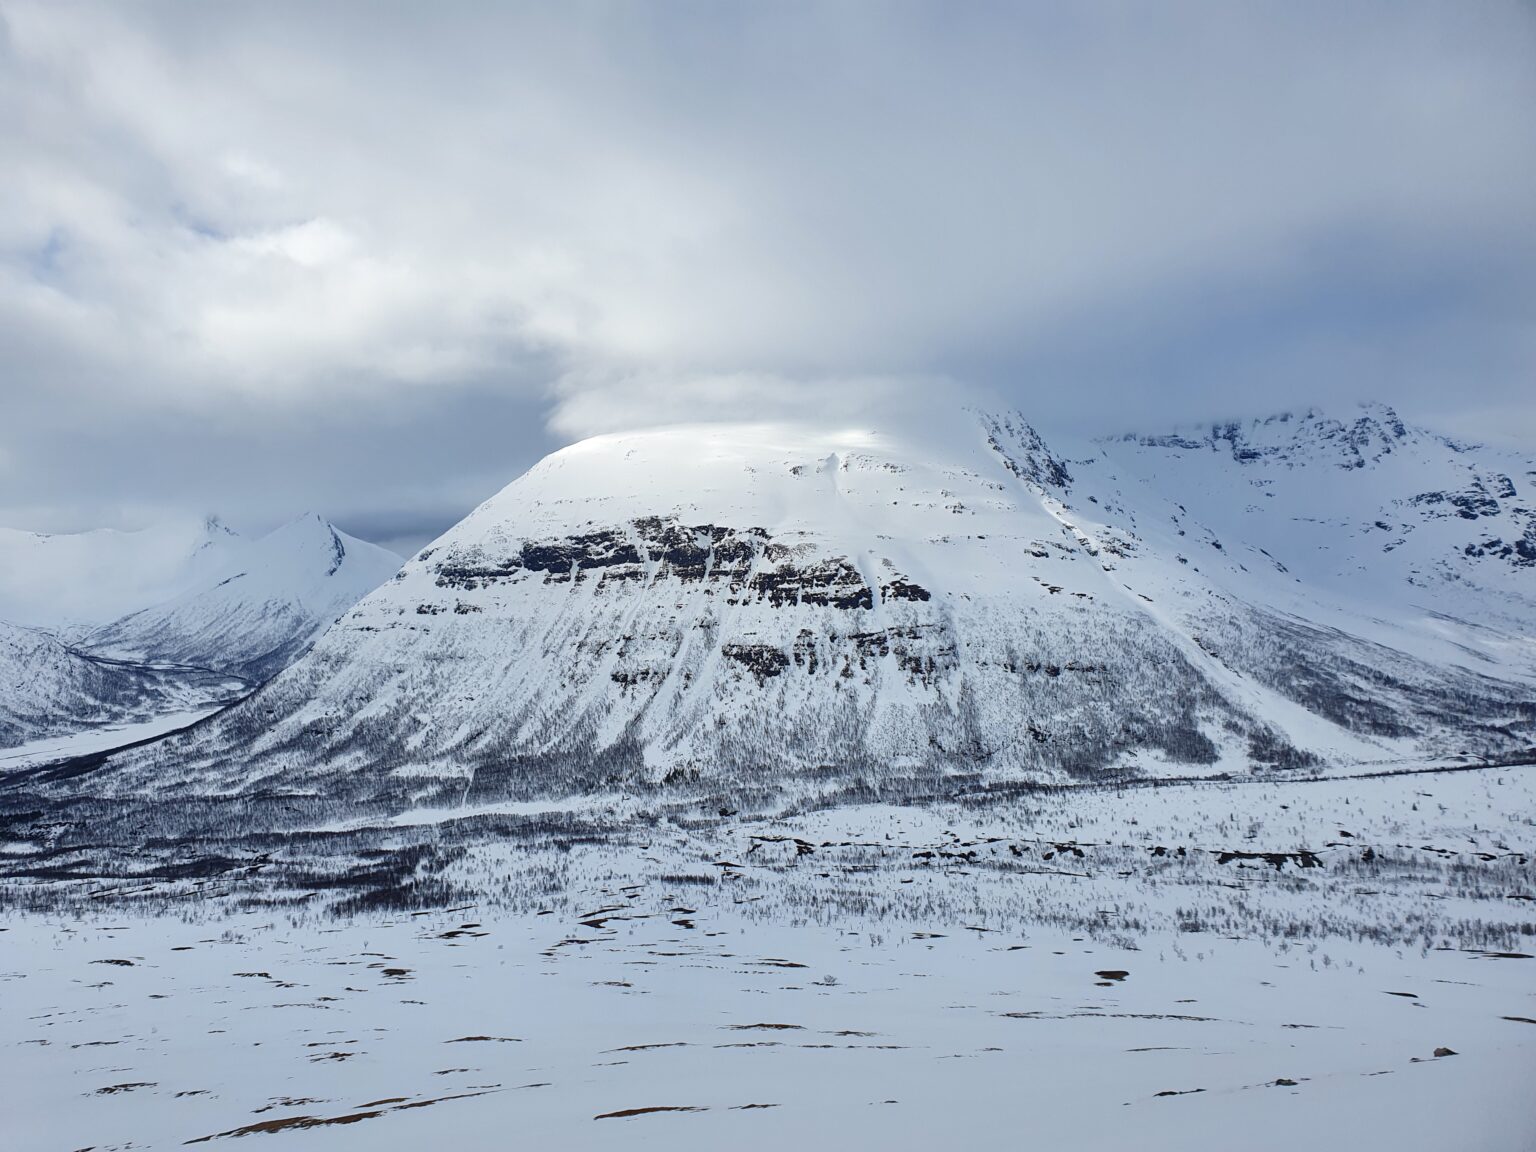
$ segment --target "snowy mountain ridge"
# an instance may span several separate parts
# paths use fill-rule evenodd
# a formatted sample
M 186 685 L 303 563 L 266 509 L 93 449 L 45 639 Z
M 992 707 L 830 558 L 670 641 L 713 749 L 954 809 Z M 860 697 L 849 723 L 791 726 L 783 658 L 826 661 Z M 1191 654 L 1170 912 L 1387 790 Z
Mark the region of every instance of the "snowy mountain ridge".
M 1294 582 L 1353 598 L 1365 586 L 1372 602 L 1385 595 L 1401 606 L 1490 615 L 1519 631 L 1536 611 L 1536 472 L 1531 457 L 1496 447 L 1467 444 L 1408 425 L 1386 406 L 1366 406 L 1355 421 L 1342 421 L 1315 413 L 1210 427 L 1204 436 L 1123 437 L 1096 443 L 1095 473 L 1120 478 L 1163 495 L 1166 522 L 1193 517 L 1206 529 L 1266 544 L 1270 553 L 1283 555 Z
M 1456 451 L 1468 450 L 1452 439 L 1404 424 L 1394 409 L 1385 405 L 1363 405 L 1353 420 L 1342 420 L 1315 407 L 1296 412 L 1285 412 L 1246 421 L 1227 421 L 1182 426 L 1165 435 L 1123 434 L 1116 439 L 1152 446 L 1188 449 L 1225 447 L 1238 462 L 1270 458 L 1316 460 L 1336 454 L 1339 467 L 1358 468 L 1390 454 L 1400 444 L 1429 438 Z
M 215 667 L 257 682 L 281 668 L 354 603 L 397 571 L 401 560 L 391 552 L 345 534 L 313 512 L 292 521 L 251 544 L 232 566 L 228 566 L 178 595 L 84 634 L 79 645 L 94 654 L 143 663 L 172 663 Z
M 45 632 L 0 621 L 0 750 L 39 738 L 94 727 L 116 726 L 153 716 L 200 708 L 238 695 L 249 687 L 237 677 L 198 670 L 142 667 L 92 659 L 70 648 Z

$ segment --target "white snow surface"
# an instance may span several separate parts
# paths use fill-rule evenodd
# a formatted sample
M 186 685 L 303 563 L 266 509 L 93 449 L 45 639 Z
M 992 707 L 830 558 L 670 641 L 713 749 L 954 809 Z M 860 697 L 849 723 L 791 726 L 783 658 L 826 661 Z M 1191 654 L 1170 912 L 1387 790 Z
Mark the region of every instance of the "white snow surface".
M 191 711 L 206 712 L 216 703 L 227 701 L 249 689 L 240 678 L 223 674 L 103 663 L 69 648 L 48 633 L 0 622 L 0 755 L 24 748 L 40 754 L 55 741 L 60 741 L 60 756 L 95 749 L 69 747 L 65 738 L 78 733 L 97 732 L 110 741 L 104 747 L 120 746 L 138 737 L 127 734 L 133 727 Z M 0 769 L 22 766 L 0 758 Z
M 160 882 L 168 914 L 150 917 L 130 906 L 0 918 L 0 1073 L 8 1138 L 17 1148 L 162 1147 L 251 1139 L 315 1149 L 536 1148 L 979 1148 L 1010 1142 L 1089 1149 L 1290 1151 L 1303 1146 L 1490 1152 L 1531 1147 L 1536 1131 L 1529 1088 L 1536 1065 L 1536 958 L 1508 943 L 1527 938 L 1535 777 L 1527 770 L 1488 769 L 1352 780 L 1252 782 L 1047 795 L 1009 806 L 855 807 L 705 830 L 659 825 L 631 845 L 480 845 L 446 874 L 484 889 L 446 907 L 330 919 L 314 901 L 247 909 L 230 877 Z M 1221 859 L 1220 846 L 1311 850 L 1322 862 L 1307 868 Z
M 80 644 L 95 654 L 139 662 L 170 662 L 264 674 L 275 670 L 305 648 L 341 614 L 399 570 L 401 559 L 390 551 L 343 533 L 314 513 L 297 518 L 249 545 L 237 559 L 168 599 L 86 633 Z
M 7 1131 L 18 1149 L 246 1144 L 244 1137 L 307 1149 L 569 1149 L 980 1148 L 1015 1139 L 1083 1149 L 1291 1151 L 1299 1146 L 1481 1152 L 1525 1148 L 1536 1134 L 1529 1095 L 1536 1027 L 1504 1018 L 1533 1012 L 1528 962 L 1480 960 L 1458 953 L 1406 957 L 1374 946 L 1328 943 L 1326 969 L 1300 949 L 1286 956 L 1249 942 L 1151 942 L 1136 952 L 1045 932 L 986 935 L 934 923 L 938 936 L 750 924 L 712 910 L 697 932 L 643 925 L 581 948 L 552 952 L 561 926 L 530 917 L 485 919 L 469 912 L 321 927 L 248 917 L 213 927 L 119 916 L 111 924 L 11 923 L 0 1069 L 8 1086 Z M 1131 973 L 1105 989 L 1096 970 Z
M 219 704 L 175 712 L 165 712 L 145 721 L 104 724 L 68 734 L 45 737 L 12 747 L 0 748 L 0 772 L 56 762 L 65 759 L 119 748 L 132 743 L 153 739 L 180 728 L 187 727 L 219 710 Z
M 920 434 L 789 426 L 703 426 L 603 437 L 552 455 L 414 558 L 252 696 L 195 726 L 82 771 L 22 768 L 0 794 L 0 1140 L 27 1149 L 246 1145 L 376 1149 L 985 1147 L 1498 1150 L 1536 1147 L 1535 771 L 1529 762 L 1536 680 L 1531 460 L 1438 437 L 1377 408 L 1049 447 L 1020 416 L 972 416 Z M 102 664 L 33 629 L 0 629 L 0 657 L 55 686 Z M 213 625 L 249 602 L 215 584 L 183 588 L 179 616 Z M 301 524 L 302 554 L 325 560 L 324 536 Z M 165 629 L 140 621 L 140 659 Z M 248 588 L 293 586 L 251 572 Z

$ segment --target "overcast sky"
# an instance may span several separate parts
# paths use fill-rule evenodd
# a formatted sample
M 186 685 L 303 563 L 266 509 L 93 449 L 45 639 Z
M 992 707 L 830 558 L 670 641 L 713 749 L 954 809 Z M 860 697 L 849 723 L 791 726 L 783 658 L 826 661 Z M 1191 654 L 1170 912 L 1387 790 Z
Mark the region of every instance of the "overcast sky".
M 857 422 L 976 389 L 1015 405 L 1044 428 L 1113 431 L 1378 398 L 1449 432 L 1536 441 L 1536 6 L 1518 2 L 900 3 L 322 4 L 0 2 L 0 525 L 62 531 L 216 510 L 254 530 L 311 507 L 361 535 L 414 548 L 554 447 L 597 430 L 704 416 L 747 418 L 808 411 Z

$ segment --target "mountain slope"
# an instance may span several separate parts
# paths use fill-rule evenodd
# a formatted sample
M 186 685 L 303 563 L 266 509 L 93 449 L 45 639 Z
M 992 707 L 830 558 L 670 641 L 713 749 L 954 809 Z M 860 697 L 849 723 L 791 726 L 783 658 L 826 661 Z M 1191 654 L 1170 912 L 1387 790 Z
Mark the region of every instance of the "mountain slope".
M 1098 442 L 1095 458 L 1079 474 L 1085 484 L 1113 484 L 1117 474 L 1130 488 L 1161 495 L 1163 506 L 1141 508 L 1179 534 L 1162 540 L 1194 561 L 1232 568 L 1233 558 L 1212 550 L 1226 536 L 1243 545 L 1264 545 L 1265 552 L 1250 552 L 1254 572 L 1242 580 L 1245 588 L 1280 571 L 1285 583 L 1348 598 L 1361 596 L 1399 608 L 1417 605 L 1462 606 L 1476 615 L 1527 625 L 1536 613 L 1536 460 L 1505 450 L 1466 444 L 1406 425 L 1390 408 L 1371 405 L 1346 421 L 1316 411 L 1157 437 L 1128 437 Z
M 779 426 L 704 426 L 600 437 L 554 453 L 468 517 L 347 614 L 304 658 L 202 730 L 117 759 L 93 787 L 123 794 L 161 787 L 204 793 L 306 793 L 329 802 L 467 805 L 654 788 L 729 799 L 938 794 L 1014 781 L 1391 762 L 1454 755 L 1508 755 L 1530 746 L 1536 719 L 1528 601 L 1509 597 L 1506 576 L 1426 529 L 1425 554 L 1450 565 L 1449 589 L 1425 586 L 1418 561 L 1388 552 L 1315 587 L 1298 585 L 1283 561 L 1327 549 L 1356 525 L 1248 513 L 1232 494 L 1259 457 L 1131 441 L 1056 455 L 1024 420 L 1010 414 L 908 436 Z M 1347 502 L 1357 515 L 1395 491 L 1400 508 L 1425 509 L 1358 445 L 1342 451 L 1321 424 L 1292 437 L 1256 479 L 1313 476 L 1296 490 L 1328 492 L 1367 476 Z M 1157 452 L 1200 453 L 1202 472 L 1183 475 L 1221 531 L 1195 519 Z M 1463 450 L 1426 436 L 1416 441 L 1426 458 Z M 1439 605 L 1460 598 L 1466 611 L 1452 619 Z

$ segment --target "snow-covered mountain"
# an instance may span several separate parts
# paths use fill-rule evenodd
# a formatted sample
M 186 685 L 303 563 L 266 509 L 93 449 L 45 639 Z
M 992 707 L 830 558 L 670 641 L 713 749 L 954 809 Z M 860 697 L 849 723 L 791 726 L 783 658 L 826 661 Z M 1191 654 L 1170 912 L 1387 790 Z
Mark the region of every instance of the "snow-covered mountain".
M 662 788 L 738 804 L 764 797 L 907 795 L 1086 777 L 1231 772 L 1518 754 L 1536 742 L 1536 575 L 1527 550 L 1536 464 L 1407 428 L 1386 408 L 1340 422 L 1318 414 L 1053 450 L 1021 417 L 977 415 L 915 434 L 783 426 L 695 426 L 598 437 L 554 453 L 470 515 L 344 616 L 305 657 L 201 730 L 119 758 L 91 785 L 101 795 L 170 786 L 189 793 L 261 793 L 458 806 Z
M 167 600 L 125 616 L 81 636 L 80 646 L 93 654 L 136 663 L 193 665 L 233 673 L 255 683 L 285 666 L 350 607 L 400 569 L 401 559 L 392 552 L 343 533 L 312 512 L 296 519 L 249 545 L 234 561 Z
M 1180 531 L 1178 548 L 1211 561 L 1210 543 L 1222 533 L 1286 556 L 1287 582 L 1377 604 L 1384 595 L 1397 607 L 1433 604 L 1452 612 L 1490 613 L 1519 629 L 1530 625 L 1536 600 L 1536 458 L 1486 446 L 1466 444 L 1406 425 L 1390 408 L 1377 405 L 1344 422 L 1315 411 L 1158 437 L 1124 437 L 1098 445 L 1100 458 L 1083 478 L 1095 482 L 1104 474 L 1165 498 L 1160 519 Z M 1186 520 L 1197 520 L 1206 535 L 1191 532 Z M 1261 561 L 1254 566 L 1262 571 L 1276 568 Z
M 0 528 L 0 620 L 66 633 L 107 623 L 123 615 L 176 596 L 231 563 L 250 543 L 213 516 L 205 519 L 172 521 L 131 532 L 103 529 L 80 533 L 52 534 Z
M 7 602 L 24 608 L 23 618 L 51 622 L 56 631 L 6 622 L 0 637 L 0 748 L 107 725 L 144 722 L 166 714 L 209 709 L 241 694 L 289 663 L 362 596 L 389 578 L 401 563 L 393 553 L 341 533 L 316 515 L 305 515 L 255 541 L 247 541 L 210 519 L 196 532 L 161 529 L 138 533 L 88 533 L 73 537 L 10 533 L 2 542 L 16 563 L 6 569 Z M 164 598 L 93 625 L 103 612 L 170 589 Z M 13 569 L 33 563 L 57 581 L 57 598 L 49 603 L 40 577 Z M 119 587 L 114 563 L 125 564 Z

